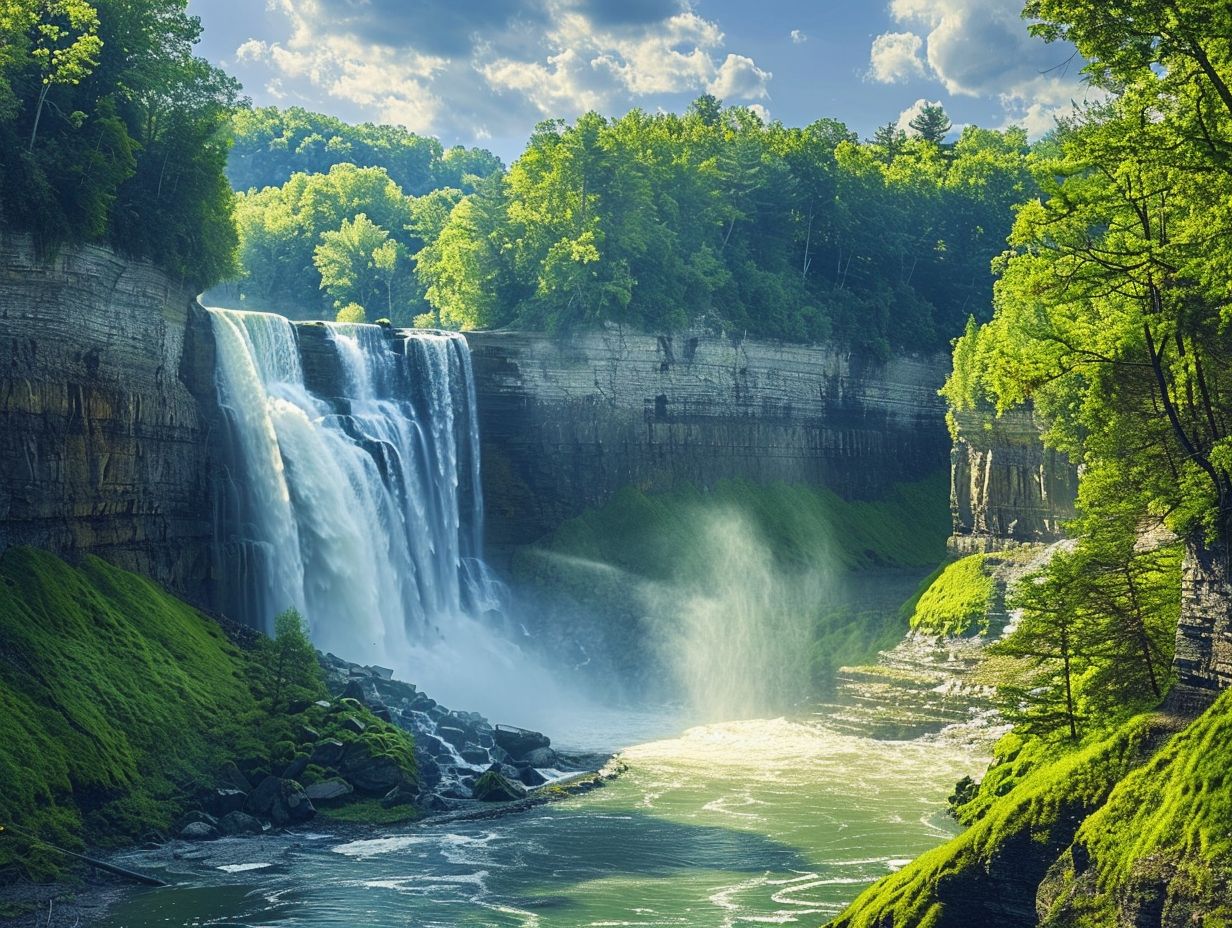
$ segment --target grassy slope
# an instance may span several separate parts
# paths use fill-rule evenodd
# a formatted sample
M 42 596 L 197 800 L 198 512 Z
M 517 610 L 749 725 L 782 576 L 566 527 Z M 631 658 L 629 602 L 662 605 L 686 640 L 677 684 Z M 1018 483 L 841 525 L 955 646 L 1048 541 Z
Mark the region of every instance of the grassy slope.
M 1143 761 L 1149 750 L 1153 729 L 1151 716 L 1138 716 L 1117 729 L 1072 751 L 1040 741 L 1025 742 L 1012 734 L 998 746 L 999 762 L 990 772 L 967 817 L 979 816 L 967 831 L 865 890 L 832 925 L 836 928 L 938 928 L 990 923 L 991 912 L 981 908 L 986 901 L 996 905 L 1007 880 L 1023 881 L 1029 890 L 1043 878 L 1046 868 L 1069 843 L 1077 820 L 1100 806 L 1118 782 Z
M 243 652 L 229 641 L 217 624 L 148 581 L 92 558 L 76 568 L 35 549 L 13 548 L 0 555 L 0 823 L 10 823 L 69 848 L 122 841 L 151 830 L 165 831 L 189 800 L 195 786 L 212 785 L 216 769 L 227 760 L 238 761 L 255 780 L 307 749 L 295 741 L 303 724 L 344 741 L 360 737 L 340 727 L 348 714 L 360 717 L 368 727 L 363 736 L 375 754 L 391 754 L 413 776 L 414 766 L 410 737 L 378 720 L 358 704 L 338 702 L 330 711 L 314 706 L 299 715 L 268 714 L 251 687 L 263 671 L 261 652 Z M 35 876 L 54 875 L 60 859 L 9 834 L 0 836 L 0 879 L 19 870 Z
M 994 579 L 985 567 L 986 556 L 982 554 L 973 554 L 947 565 L 918 600 L 910 620 L 910 628 L 931 634 L 949 636 L 958 636 L 976 632 L 987 632 L 989 610 L 993 600 L 995 589 Z

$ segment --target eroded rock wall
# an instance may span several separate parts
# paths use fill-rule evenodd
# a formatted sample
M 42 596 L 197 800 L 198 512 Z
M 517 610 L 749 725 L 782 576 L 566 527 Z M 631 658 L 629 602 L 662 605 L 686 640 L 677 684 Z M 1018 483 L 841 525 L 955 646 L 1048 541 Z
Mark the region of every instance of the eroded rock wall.
M 996 418 L 991 412 L 956 413 L 957 434 L 951 452 L 951 507 L 955 523 L 951 546 L 960 554 L 994 550 L 1020 543 L 1051 542 L 1063 538 L 1062 523 L 1074 517 L 1078 471 L 1065 455 L 1043 446 L 1041 432 L 1029 408 L 1015 408 Z
M 197 397 L 212 396 L 212 347 L 207 328 L 189 327 L 191 293 L 149 264 L 127 261 L 97 246 L 66 247 L 51 255 L 38 255 L 25 237 L 0 236 L 0 548 L 28 543 L 66 555 L 93 554 L 150 577 L 198 603 L 208 604 L 211 527 L 207 419 Z
M 647 336 L 608 330 L 562 337 L 507 331 L 469 333 L 478 392 L 489 542 L 497 548 L 534 541 L 570 517 L 605 501 L 624 486 L 656 491 L 685 483 L 704 487 L 726 478 L 825 485 L 847 498 L 875 498 L 896 482 L 916 480 L 946 465 L 950 446 L 939 389 L 949 367 L 943 355 L 872 361 L 826 346 L 811 347 L 707 335 Z

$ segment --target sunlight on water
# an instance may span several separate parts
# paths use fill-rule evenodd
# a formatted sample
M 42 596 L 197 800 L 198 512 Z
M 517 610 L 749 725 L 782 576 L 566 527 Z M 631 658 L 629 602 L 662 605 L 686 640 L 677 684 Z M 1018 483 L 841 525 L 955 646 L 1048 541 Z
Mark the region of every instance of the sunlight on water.
M 773 719 L 696 726 L 678 737 L 644 743 L 627 750 L 628 773 L 602 789 L 511 817 L 336 840 L 324 836 L 286 835 L 194 846 L 189 859 L 174 860 L 158 852 L 125 855 L 127 863 L 156 868 L 181 885 L 136 896 L 107 922 L 109 928 L 204 925 L 273 926 L 464 928 L 468 926 L 655 926 L 818 925 L 837 912 L 866 884 L 902 866 L 905 860 L 942 842 L 957 829 L 944 815 L 945 799 L 958 777 L 979 771 L 985 759 L 941 738 L 892 743 L 836 733 L 822 724 Z M 213 891 L 203 919 L 202 892 Z M 245 864 L 266 865 L 254 873 L 244 872 Z

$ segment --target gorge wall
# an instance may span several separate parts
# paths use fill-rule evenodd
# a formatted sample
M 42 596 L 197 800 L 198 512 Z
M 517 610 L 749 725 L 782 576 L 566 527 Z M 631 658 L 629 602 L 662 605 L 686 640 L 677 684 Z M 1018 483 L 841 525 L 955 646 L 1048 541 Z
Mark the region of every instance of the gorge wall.
M 38 255 L 27 238 L 0 235 L 0 548 L 26 543 L 68 555 L 94 553 L 117 565 L 150 576 L 197 603 L 208 603 L 211 541 L 209 419 L 198 398 L 212 398 L 212 352 L 189 325 L 190 292 L 149 264 L 127 261 L 99 247 L 66 247 L 51 255 Z
M 1062 523 L 1074 516 L 1078 476 L 1077 469 L 1064 454 L 1044 447 L 1040 430 L 1029 407 L 1017 407 L 996 418 L 990 411 L 954 413 L 955 436 L 951 456 L 951 506 L 954 523 L 951 547 L 957 554 L 989 551 L 1026 542 L 1051 542 L 1062 538 Z
M 944 354 L 873 361 L 831 347 L 759 342 L 716 335 L 650 336 L 610 330 L 564 336 L 502 331 L 469 333 L 483 440 L 483 470 L 490 548 L 532 542 L 567 519 L 610 498 L 620 488 L 632 485 L 651 492 L 681 484 L 707 486 L 725 478 L 825 485 L 846 498 L 875 498 L 897 482 L 917 479 L 946 465 L 951 447 L 938 390 L 949 368 Z

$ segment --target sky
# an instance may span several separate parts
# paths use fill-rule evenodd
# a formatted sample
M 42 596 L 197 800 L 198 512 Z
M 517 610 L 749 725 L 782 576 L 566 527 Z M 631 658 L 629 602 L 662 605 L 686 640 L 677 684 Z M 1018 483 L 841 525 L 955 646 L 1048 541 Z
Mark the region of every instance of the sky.
M 751 106 L 764 117 L 800 127 L 822 117 L 837 118 L 865 138 L 886 122 L 905 124 L 924 102 L 941 102 L 957 128 L 970 123 L 995 129 L 1020 124 L 1038 137 L 1083 94 L 1081 62 L 1072 47 L 1031 38 L 1019 13 L 1023 0 L 622 0 L 190 0 L 189 9 L 206 27 L 199 52 L 240 79 L 255 105 L 301 106 L 352 121 L 390 122 L 453 144 L 486 146 L 509 163 L 517 156 L 537 121 L 554 117 L 573 118 L 589 109 L 616 116 L 631 109 L 681 111 L 700 93 L 711 92 L 731 105 Z

